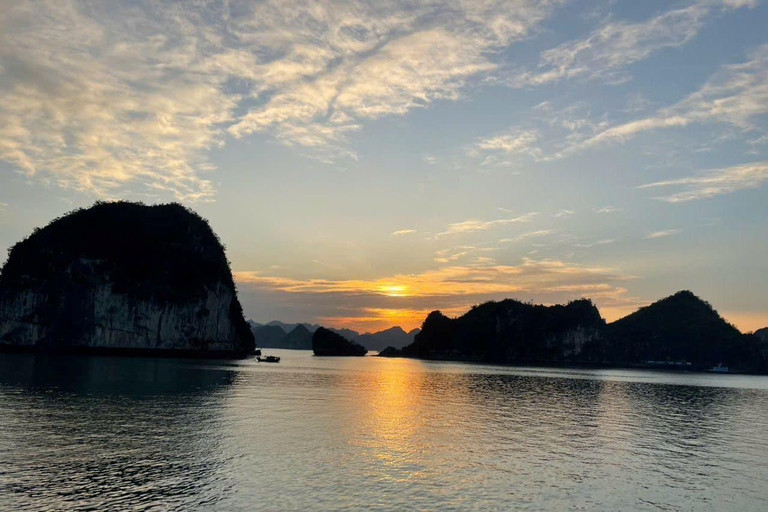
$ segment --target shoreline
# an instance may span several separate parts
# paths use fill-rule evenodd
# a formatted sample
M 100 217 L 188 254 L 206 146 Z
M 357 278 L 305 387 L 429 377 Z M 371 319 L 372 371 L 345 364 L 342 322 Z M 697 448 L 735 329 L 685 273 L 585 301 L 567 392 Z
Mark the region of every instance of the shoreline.
M 246 359 L 253 356 L 253 354 L 244 352 L 230 352 L 216 351 L 206 352 L 182 349 L 178 350 L 170 349 L 138 348 L 98 347 L 61 347 L 53 348 L 30 346 L 6 345 L 0 343 L 0 354 L 9 353 L 20 353 L 50 355 L 82 355 L 132 357 L 146 357 L 192 359 L 204 359 L 231 360 Z
M 547 368 L 559 368 L 620 370 L 624 369 L 669 371 L 677 373 L 690 373 L 720 375 L 744 375 L 767 376 L 766 374 L 738 371 L 718 372 L 696 366 L 681 367 L 677 365 L 650 365 L 643 363 L 607 363 L 585 362 L 569 362 L 538 360 L 507 362 L 482 360 L 478 358 L 432 357 L 428 358 L 401 354 L 395 355 L 383 355 L 379 353 L 370 357 L 378 357 L 394 359 L 399 358 L 433 362 L 455 362 L 467 364 L 476 364 L 506 367 L 529 367 L 533 366 Z

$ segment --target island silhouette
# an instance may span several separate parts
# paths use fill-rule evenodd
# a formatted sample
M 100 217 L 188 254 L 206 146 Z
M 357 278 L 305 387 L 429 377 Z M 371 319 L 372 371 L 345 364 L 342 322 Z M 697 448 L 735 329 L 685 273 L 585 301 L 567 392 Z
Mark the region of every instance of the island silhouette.
M 511 299 L 481 303 L 455 319 L 434 311 L 428 315 L 420 329 L 407 333 L 398 327 L 363 335 L 347 329 L 330 329 L 310 324 L 289 325 L 278 322 L 262 325 L 245 321 L 223 245 L 204 218 L 180 204 L 147 205 L 129 202 L 98 202 L 88 209 L 79 209 L 55 220 L 12 247 L 0 274 L 0 349 L 19 351 L 104 352 L 215 357 L 243 357 L 254 352 L 255 346 L 312 350 L 318 355 L 365 355 L 368 349 L 381 350 L 381 356 L 520 364 L 584 364 L 608 366 L 637 366 L 768 374 L 768 343 L 765 330 L 744 334 L 722 318 L 712 306 L 689 291 L 681 291 L 608 324 L 590 299 L 578 299 L 562 305 L 539 305 Z

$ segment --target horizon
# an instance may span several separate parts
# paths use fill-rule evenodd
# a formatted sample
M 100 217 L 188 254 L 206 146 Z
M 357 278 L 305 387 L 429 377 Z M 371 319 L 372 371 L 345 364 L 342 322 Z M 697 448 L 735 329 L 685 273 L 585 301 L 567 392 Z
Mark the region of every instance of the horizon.
M 101 200 L 179 202 L 204 216 L 226 246 L 246 318 L 312 323 L 373 333 L 397 325 L 410 332 L 434 309 L 456 317 L 477 303 L 508 298 L 548 305 L 589 297 L 609 322 L 681 290 L 691 290 L 744 333 L 768 326 L 768 195 L 768 2 L 756 0 L 622 1 L 492 1 L 476 7 L 467 2 L 410 4 L 351 1 L 338 5 L 215 3 L 187 6 L 119 2 L 109 7 L 73 2 L 15 3 L 2 8 L 0 44 L 0 252 L 65 212 Z
M 261 320 L 257 320 L 245 314 L 248 322 L 254 322 L 262 327 L 276 323 L 287 325 L 297 325 L 301 324 L 305 325 L 320 326 L 332 329 L 348 329 L 356 332 L 359 334 L 375 334 L 382 331 L 394 328 L 399 328 L 408 334 L 415 329 L 421 329 L 423 321 L 414 327 L 410 327 L 405 325 L 395 324 L 378 329 L 366 331 L 359 330 L 352 327 L 348 327 L 332 325 L 324 325 L 303 321 L 286 321 L 279 319 Z M 699 299 L 711 305 L 708 300 L 695 294 L 689 290 L 681 290 L 669 296 L 665 297 L 661 297 L 648 305 L 668 298 L 679 293 L 685 292 L 689 292 Z M 741 332 L 746 334 L 764 328 L 760 327 L 752 330 L 746 330 L 742 329 L 737 325 L 726 318 L 715 309 L 716 312 L 728 323 L 738 328 Z M 603 317 L 606 323 L 611 323 L 624 318 L 636 312 L 632 311 L 622 316 L 609 320 Z M 456 318 L 461 316 L 470 310 L 468 309 L 455 315 L 446 315 L 452 318 Z M 564 302 L 559 304 L 541 304 L 545 306 L 565 305 Z M 587 297 L 582 297 L 581 299 L 592 300 Z M 469 307 L 477 306 L 482 304 L 477 304 Z M 511 300 L 518 300 L 510 297 Z M 639 309 L 646 306 L 640 306 Z

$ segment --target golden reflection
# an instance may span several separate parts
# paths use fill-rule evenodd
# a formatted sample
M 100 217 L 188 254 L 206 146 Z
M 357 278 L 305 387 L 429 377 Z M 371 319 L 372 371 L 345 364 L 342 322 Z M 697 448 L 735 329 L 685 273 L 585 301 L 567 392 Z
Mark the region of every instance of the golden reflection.
M 365 450 L 375 463 L 369 466 L 376 469 L 373 478 L 394 482 L 401 482 L 422 476 L 424 465 L 419 463 L 422 456 L 420 436 L 424 421 L 419 400 L 425 374 L 417 370 L 421 362 L 408 360 L 382 360 L 376 373 L 371 391 L 373 396 L 365 402 L 366 411 L 364 423 L 358 431 L 366 433 L 356 440 L 356 444 Z

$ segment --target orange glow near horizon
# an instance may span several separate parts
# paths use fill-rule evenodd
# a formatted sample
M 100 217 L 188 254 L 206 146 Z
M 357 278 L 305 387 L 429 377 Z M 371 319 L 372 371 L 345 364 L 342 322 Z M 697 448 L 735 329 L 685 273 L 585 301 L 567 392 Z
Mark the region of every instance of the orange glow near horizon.
M 397 326 L 409 331 L 420 326 L 431 311 L 439 310 L 448 316 L 460 316 L 474 304 L 502 297 L 517 298 L 523 300 L 536 297 L 536 302 L 548 305 L 566 303 L 577 298 L 590 298 L 595 302 L 606 321 L 613 322 L 652 302 L 629 295 L 623 284 L 634 277 L 615 273 L 610 268 L 590 267 L 554 260 L 534 260 L 525 258 L 519 265 L 458 265 L 446 266 L 416 274 L 403 274 L 368 280 L 297 279 L 288 277 L 264 275 L 253 271 L 233 272 L 239 286 L 259 288 L 273 292 L 317 297 L 326 306 L 334 296 L 345 297 L 354 296 L 361 306 L 355 308 L 339 307 L 341 313 L 300 319 L 296 321 L 315 321 L 331 327 L 348 328 L 360 332 L 373 332 Z M 768 313 L 750 313 L 727 311 L 720 314 L 743 332 L 749 332 L 768 325 Z M 382 298 L 388 303 L 382 308 Z

